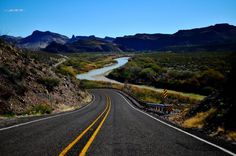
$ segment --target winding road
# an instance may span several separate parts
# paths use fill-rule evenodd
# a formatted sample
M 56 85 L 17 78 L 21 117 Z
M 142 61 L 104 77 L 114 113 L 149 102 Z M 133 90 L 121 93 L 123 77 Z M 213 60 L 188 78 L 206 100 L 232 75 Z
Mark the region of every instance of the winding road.
M 187 133 L 179 129 L 165 123 L 134 107 L 128 99 L 115 90 L 104 89 L 90 90 L 94 97 L 94 101 L 81 109 L 75 111 L 59 114 L 52 116 L 35 120 L 29 122 L 0 129 L 0 156 L 33 156 L 80 155 L 107 156 L 109 155 L 122 156 L 126 155 L 131 156 L 149 156 L 156 155 L 160 156 L 183 155 L 190 156 L 194 155 L 199 156 L 203 155 L 212 156 L 235 155 L 235 154 L 223 148 Z

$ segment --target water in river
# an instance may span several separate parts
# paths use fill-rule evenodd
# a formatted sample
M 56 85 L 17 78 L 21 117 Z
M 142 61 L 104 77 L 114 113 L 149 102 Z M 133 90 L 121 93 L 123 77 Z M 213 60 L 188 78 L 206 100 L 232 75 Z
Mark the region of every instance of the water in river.
M 105 75 L 106 75 L 114 69 L 118 68 L 124 65 L 128 62 L 129 57 L 123 57 L 115 59 L 117 62 L 117 63 L 110 66 L 108 66 L 101 68 L 92 70 L 86 73 L 80 74 L 77 75 L 77 79 L 84 80 L 95 80 L 108 81 L 110 82 L 111 80 L 106 78 Z

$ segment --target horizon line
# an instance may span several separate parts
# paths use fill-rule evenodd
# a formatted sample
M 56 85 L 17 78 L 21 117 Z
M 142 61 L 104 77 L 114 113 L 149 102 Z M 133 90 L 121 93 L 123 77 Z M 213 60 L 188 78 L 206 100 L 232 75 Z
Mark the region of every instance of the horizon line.
M 208 25 L 209 26 L 198 27 L 190 28 L 180 29 L 174 32 L 170 33 L 152 32 L 154 33 L 148 32 L 140 32 L 129 34 L 120 35 L 116 36 L 110 35 L 104 35 L 102 36 L 93 34 L 87 35 L 82 35 L 84 34 L 79 35 L 72 34 L 70 35 L 66 35 L 62 33 L 54 31 L 48 30 L 44 30 L 36 29 L 31 32 L 31 34 L 23 36 L 19 35 L 8 35 L 11 33 L 7 33 L 3 34 L 5 33 L 0 34 L 0 36 L 2 36 L 7 35 L 5 36 L 19 37 L 24 38 L 29 36 L 33 34 L 33 32 L 38 31 L 43 32 L 47 32 L 54 33 L 65 36 L 69 38 L 72 38 L 73 35 L 76 37 L 78 36 L 82 36 L 87 37 L 94 36 L 100 38 L 110 37 L 113 38 L 128 36 L 131 36 L 139 34 L 161 34 L 172 35 L 178 32 L 178 31 L 185 30 L 190 30 L 204 28 L 212 26 L 221 25 L 226 24 L 232 26 L 236 26 L 236 25 L 232 24 L 225 22 L 227 23 L 221 22 L 223 23 L 219 23 Z

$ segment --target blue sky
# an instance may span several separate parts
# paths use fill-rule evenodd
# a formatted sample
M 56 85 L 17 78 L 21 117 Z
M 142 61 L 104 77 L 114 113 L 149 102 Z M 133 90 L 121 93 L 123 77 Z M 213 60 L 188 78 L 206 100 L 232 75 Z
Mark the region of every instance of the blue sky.
M 100 37 L 109 36 L 113 37 L 139 33 L 173 33 L 180 29 L 187 29 L 212 25 L 218 23 L 228 23 L 236 25 L 236 0 L 37 0 L 0 0 L 0 34 L 4 34 L 18 36 L 25 36 L 30 35 L 32 31 L 37 30 L 57 32 L 71 37 L 72 34 L 79 35 L 95 35 Z

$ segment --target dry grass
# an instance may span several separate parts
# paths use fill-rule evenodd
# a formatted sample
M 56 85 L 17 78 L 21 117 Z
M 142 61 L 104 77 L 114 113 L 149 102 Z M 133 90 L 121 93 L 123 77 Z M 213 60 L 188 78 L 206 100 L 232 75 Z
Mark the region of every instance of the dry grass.
M 203 127 L 205 123 L 205 120 L 212 114 L 216 112 L 216 108 L 211 108 L 211 109 L 205 112 L 201 112 L 197 113 L 194 117 L 192 117 L 184 121 L 184 123 L 182 125 L 183 127 L 188 128 L 199 128 L 199 129 Z
M 77 77 L 76 76 L 78 72 L 78 71 L 71 66 L 61 66 L 59 69 L 60 73 L 67 75 L 67 74 L 73 77 Z
M 221 135 L 224 133 L 225 133 L 225 132 L 224 128 L 220 127 L 218 127 L 216 131 L 210 134 L 211 138 L 212 137 L 216 136 Z
M 169 120 L 179 125 L 182 125 L 183 121 L 184 123 L 184 118 L 183 117 L 188 113 L 190 108 L 183 108 L 179 113 L 175 113 L 170 115 L 169 117 L 168 115 L 168 120 Z
M 190 99 L 196 100 L 200 101 L 204 99 L 206 96 L 198 94 L 190 93 L 183 92 L 171 90 L 167 89 L 169 90 L 167 90 L 169 94 L 177 95 L 189 98 Z M 145 86 L 141 85 L 142 88 L 152 90 L 157 92 L 162 93 L 164 89 L 157 88 L 148 86 Z M 135 86 L 139 86 L 137 85 L 132 85 Z
M 160 103 L 161 101 L 160 96 L 162 95 L 159 92 L 153 91 L 149 89 L 139 88 L 140 87 L 131 86 L 130 92 L 139 99 L 146 102 L 156 103 Z
M 236 131 L 230 131 L 226 133 L 226 136 L 229 140 L 236 141 Z
M 209 135 L 212 137 L 219 136 L 223 136 L 228 140 L 232 141 L 236 141 L 236 131 L 228 131 L 226 130 L 222 127 L 218 127 L 216 131 L 213 133 Z
M 133 85 L 129 85 L 129 90 L 125 89 L 126 92 L 128 92 L 139 99 L 140 100 L 146 102 L 155 103 L 159 103 L 163 102 L 161 98 L 161 96 L 162 92 L 157 91 L 149 89 L 150 88 L 141 88 L 137 86 Z M 166 103 L 173 104 L 174 104 L 174 108 L 182 110 L 183 109 L 184 109 L 190 105 L 194 104 L 194 105 L 199 103 L 201 101 L 197 99 L 193 99 L 179 94 L 169 93 L 166 100 Z M 93 81 L 84 80 L 80 81 L 80 83 L 81 86 L 88 89 L 97 88 L 110 87 L 123 90 L 124 89 L 124 85 L 118 84 L 114 84 L 114 82 L 111 86 L 111 83 L 107 82 L 97 81 Z M 184 105 L 179 105 L 182 104 Z

